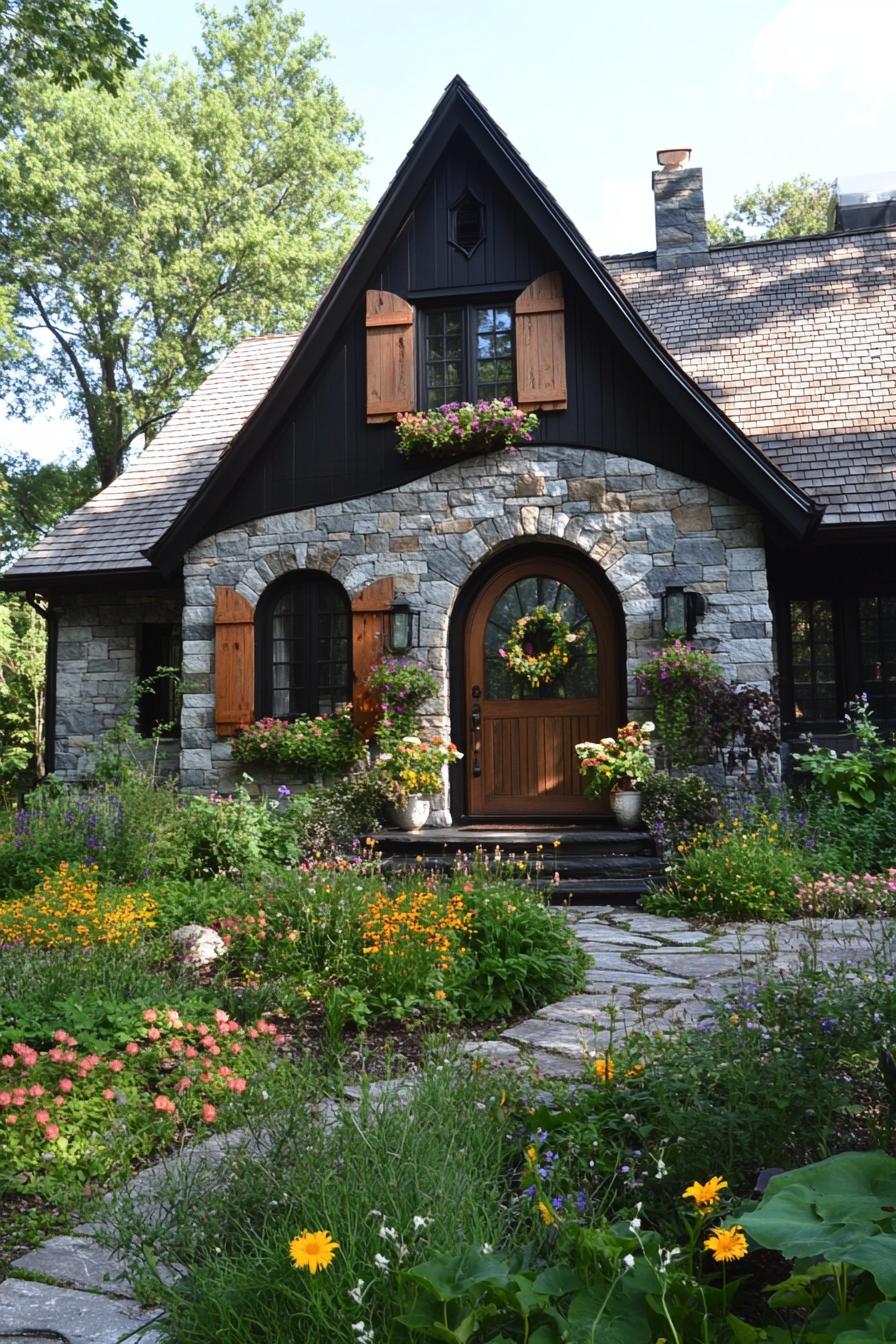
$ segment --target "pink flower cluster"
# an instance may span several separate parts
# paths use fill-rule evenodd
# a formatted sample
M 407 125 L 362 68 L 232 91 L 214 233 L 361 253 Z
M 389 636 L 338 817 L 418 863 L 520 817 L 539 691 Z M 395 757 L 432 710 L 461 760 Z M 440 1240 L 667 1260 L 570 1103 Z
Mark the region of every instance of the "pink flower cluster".
M 806 913 L 830 916 L 834 915 L 889 914 L 896 908 L 896 868 L 890 868 L 886 873 L 874 874 L 869 873 L 844 876 L 824 872 L 810 880 L 797 879 L 797 894 L 801 906 Z
M 153 1112 L 186 1127 L 200 1120 L 208 1126 L 216 1122 L 221 1101 L 231 1095 L 242 1096 L 250 1084 L 240 1069 L 247 1055 L 269 1040 L 276 1045 L 284 1042 L 276 1027 L 263 1019 L 245 1029 L 219 1008 L 208 1022 L 184 1022 L 175 1008 L 147 1009 L 123 1049 L 102 1054 L 80 1050 L 77 1038 L 61 1028 L 54 1033 L 54 1044 L 45 1051 L 19 1041 L 0 1057 L 0 1167 L 26 1172 L 48 1151 L 58 1163 L 82 1161 L 86 1149 L 102 1157 L 102 1136 L 112 1119 L 145 1111 L 149 1095 Z M 164 1131 L 155 1142 L 156 1148 L 170 1131 Z

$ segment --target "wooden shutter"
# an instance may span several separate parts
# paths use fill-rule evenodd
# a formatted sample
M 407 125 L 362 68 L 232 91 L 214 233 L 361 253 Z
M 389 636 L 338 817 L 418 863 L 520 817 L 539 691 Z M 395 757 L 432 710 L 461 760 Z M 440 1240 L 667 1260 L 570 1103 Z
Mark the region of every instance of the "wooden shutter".
M 364 691 L 364 685 L 372 668 L 385 652 L 384 636 L 387 617 L 394 595 L 394 578 L 388 577 L 375 581 L 363 589 L 352 601 L 352 614 L 353 720 L 360 733 L 366 738 L 372 734 L 379 717 L 379 702 Z
M 515 335 L 517 398 L 519 406 L 527 411 L 542 410 L 565 410 L 567 406 L 564 299 L 561 274 L 555 271 L 546 274 L 533 281 L 518 297 L 515 307 Z
M 398 412 L 412 412 L 415 403 L 414 386 L 413 332 L 414 308 L 396 294 L 380 290 L 368 290 L 366 296 L 366 351 L 367 423 L 383 423 L 394 419 Z
M 237 727 L 253 721 L 255 695 L 254 608 L 248 600 L 231 587 L 217 587 L 215 609 L 215 715 L 216 733 L 220 736 L 231 736 Z

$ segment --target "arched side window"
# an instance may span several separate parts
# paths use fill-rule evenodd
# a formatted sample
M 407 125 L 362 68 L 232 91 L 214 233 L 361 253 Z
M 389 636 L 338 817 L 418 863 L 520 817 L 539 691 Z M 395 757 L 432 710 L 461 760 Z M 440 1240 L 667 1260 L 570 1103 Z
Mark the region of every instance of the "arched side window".
M 303 570 L 277 580 L 263 593 L 256 610 L 257 715 L 289 719 L 301 714 L 315 715 L 333 712 L 351 699 L 351 605 L 342 585 L 325 574 Z

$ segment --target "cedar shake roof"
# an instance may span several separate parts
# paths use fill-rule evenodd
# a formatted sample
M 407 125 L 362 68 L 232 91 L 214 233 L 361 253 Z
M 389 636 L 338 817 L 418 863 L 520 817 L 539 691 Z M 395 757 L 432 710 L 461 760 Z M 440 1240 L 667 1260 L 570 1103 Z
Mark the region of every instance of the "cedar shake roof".
M 298 341 L 297 334 L 247 338 L 230 352 L 121 476 L 65 519 L 8 570 L 7 578 L 20 587 L 28 576 L 117 573 L 123 571 L 152 574 L 153 568 L 142 552 L 158 540 L 204 482 L 236 434 L 264 396 Z
M 728 246 L 710 250 L 708 265 L 656 271 L 654 254 L 604 258 L 604 264 L 641 315 L 683 368 L 739 427 L 796 484 L 826 509 L 822 524 L 896 522 L 896 228 Z

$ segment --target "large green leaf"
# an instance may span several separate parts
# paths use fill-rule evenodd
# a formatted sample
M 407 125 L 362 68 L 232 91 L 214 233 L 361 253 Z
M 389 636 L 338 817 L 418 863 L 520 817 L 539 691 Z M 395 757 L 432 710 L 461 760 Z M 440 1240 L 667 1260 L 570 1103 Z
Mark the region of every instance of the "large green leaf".
M 741 1216 L 741 1222 L 751 1236 L 763 1246 L 776 1248 L 789 1257 L 824 1255 L 828 1260 L 847 1259 L 849 1250 L 882 1230 L 889 1231 L 896 1208 L 896 1160 L 881 1152 L 871 1153 L 845 1153 L 773 1178 L 758 1208 Z
M 450 1301 L 463 1296 L 475 1289 L 487 1286 L 502 1287 L 507 1285 L 509 1278 L 508 1270 L 503 1261 L 495 1257 L 484 1255 L 474 1248 L 469 1248 L 458 1255 L 439 1257 L 404 1271 L 403 1278 L 424 1287 L 441 1301 Z
M 896 1236 L 892 1233 L 882 1233 L 868 1239 L 857 1246 L 853 1246 L 843 1258 L 848 1263 L 870 1272 L 882 1294 L 888 1297 L 896 1297 Z
M 568 1319 L 572 1341 L 576 1344 L 593 1344 L 593 1329 L 596 1318 L 600 1315 L 600 1325 L 596 1338 L 600 1344 L 651 1344 L 654 1336 L 642 1304 L 633 1301 L 623 1315 L 621 1304 L 611 1303 L 604 1311 L 604 1295 L 584 1291 L 573 1298 L 568 1311 Z
M 862 1328 L 850 1331 L 836 1335 L 835 1344 L 894 1344 L 896 1340 L 896 1302 L 884 1302 L 878 1304 L 871 1312 Z

